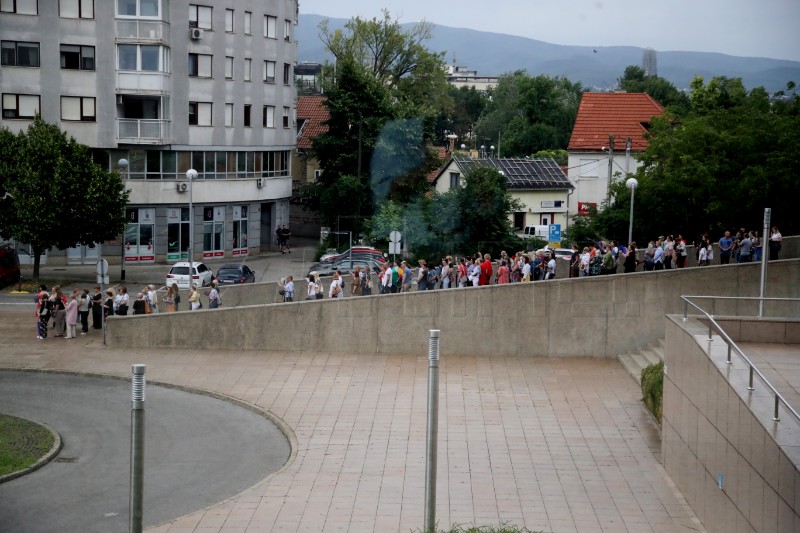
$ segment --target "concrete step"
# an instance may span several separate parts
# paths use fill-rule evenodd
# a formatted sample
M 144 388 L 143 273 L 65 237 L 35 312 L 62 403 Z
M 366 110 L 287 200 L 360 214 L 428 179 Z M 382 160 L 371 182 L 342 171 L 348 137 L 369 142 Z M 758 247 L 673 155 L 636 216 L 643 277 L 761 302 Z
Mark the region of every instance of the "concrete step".
M 648 366 L 663 361 L 664 346 L 663 339 L 660 339 L 647 345 L 618 356 L 620 362 L 626 370 L 634 379 L 637 383 L 641 384 L 641 370 Z

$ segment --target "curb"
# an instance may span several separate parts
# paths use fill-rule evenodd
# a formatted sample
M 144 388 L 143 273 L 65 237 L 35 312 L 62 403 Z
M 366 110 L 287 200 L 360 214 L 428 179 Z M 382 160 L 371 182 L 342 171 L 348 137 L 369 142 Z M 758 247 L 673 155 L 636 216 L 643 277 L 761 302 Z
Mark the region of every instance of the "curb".
M 4 483 L 31 473 L 49 463 L 58 453 L 62 447 L 63 444 L 60 435 L 46 424 L 26 419 L 22 420 L 27 420 L 47 429 L 54 436 L 54 442 L 50 450 L 35 463 L 27 468 L 10 473 L 0 477 L 0 484 Z M 18 418 L 22 417 L 14 417 Z

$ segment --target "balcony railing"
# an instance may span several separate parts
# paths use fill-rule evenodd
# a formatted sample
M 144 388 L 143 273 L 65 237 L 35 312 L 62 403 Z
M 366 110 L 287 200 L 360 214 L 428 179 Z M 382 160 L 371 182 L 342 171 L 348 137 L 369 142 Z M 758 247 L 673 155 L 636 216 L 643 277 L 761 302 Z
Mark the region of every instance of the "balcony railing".
M 148 41 L 168 43 L 170 35 L 170 27 L 168 23 L 161 21 L 137 20 L 119 19 L 115 21 L 116 25 L 116 38 L 119 40 Z
M 154 145 L 167 144 L 169 136 L 169 129 L 170 121 L 165 119 L 117 119 L 118 123 L 118 142 L 122 143 L 141 144 L 152 144 Z
M 121 71 L 117 70 L 117 92 L 128 93 L 163 94 L 169 92 L 169 74 L 162 72 L 136 71 Z

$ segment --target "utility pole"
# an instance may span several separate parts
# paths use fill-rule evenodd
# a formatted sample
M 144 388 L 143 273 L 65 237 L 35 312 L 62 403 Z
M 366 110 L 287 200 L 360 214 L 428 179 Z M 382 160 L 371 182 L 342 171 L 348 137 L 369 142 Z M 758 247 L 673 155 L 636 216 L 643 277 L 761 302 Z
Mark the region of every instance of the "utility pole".
M 631 148 L 631 146 L 632 142 L 630 137 L 627 137 L 626 142 L 626 150 L 625 171 L 626 175 L 625 178 L 627 179 L 628 178 L 630 162 Z
M 609 136 L 608 163 L 608 175 L 607 192 L 606 203 L 608 204 L 610 201 L 610 187 L 612 179 L 613 169 L 614 140 L 615 136 L 611 133 Z

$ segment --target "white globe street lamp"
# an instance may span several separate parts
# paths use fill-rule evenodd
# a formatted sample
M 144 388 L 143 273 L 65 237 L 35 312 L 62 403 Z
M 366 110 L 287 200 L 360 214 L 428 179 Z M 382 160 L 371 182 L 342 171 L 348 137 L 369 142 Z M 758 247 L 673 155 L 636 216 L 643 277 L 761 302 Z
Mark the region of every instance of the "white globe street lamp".
M 633 214 L 634 210 L 634 201 L 635 191 L 638 186 L 638 181 L 634 178 L 629 178 L 626 182 L 626 187 L 631 190 L 631 199 L 630 212 L 629 223 L 628 246 L 632 241 Z
M 192 272 L 193 256 L 194 232 L 193 198 L 192 196 L 193 190 L 193 181 L 197 178 L 198 174 L 196 170 L 191 168 L 186 171 L 186 176 L 189 182 L 189 242 L 187 250 L 188 260 L 190 264 L 189 268 L 190 276 Z M 190 289 L 191 287 L 191 280 L 190 282 Z

